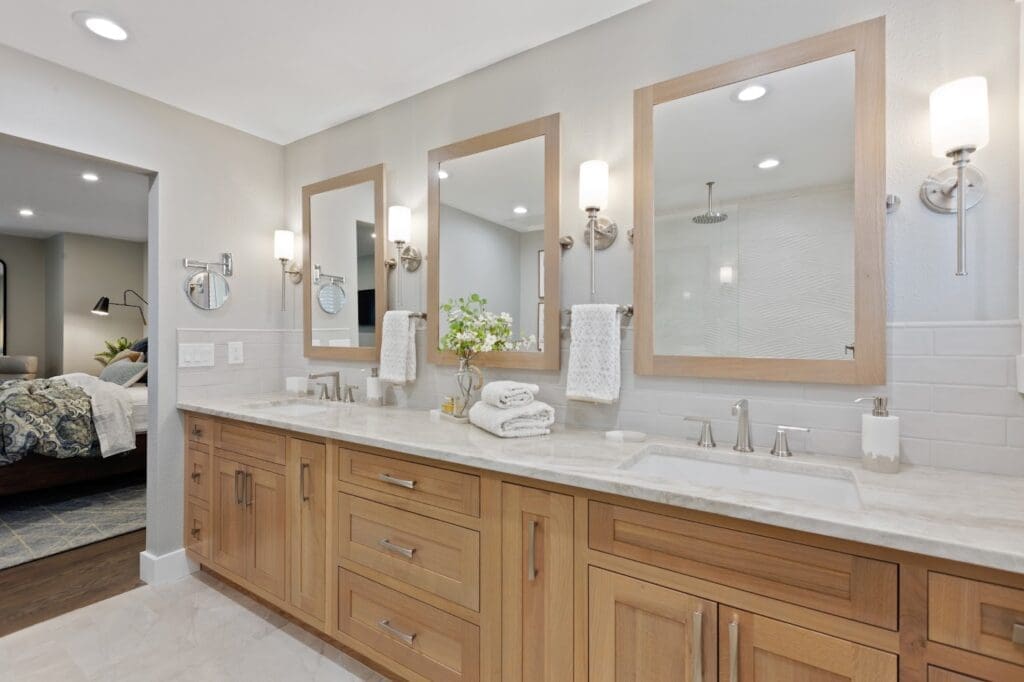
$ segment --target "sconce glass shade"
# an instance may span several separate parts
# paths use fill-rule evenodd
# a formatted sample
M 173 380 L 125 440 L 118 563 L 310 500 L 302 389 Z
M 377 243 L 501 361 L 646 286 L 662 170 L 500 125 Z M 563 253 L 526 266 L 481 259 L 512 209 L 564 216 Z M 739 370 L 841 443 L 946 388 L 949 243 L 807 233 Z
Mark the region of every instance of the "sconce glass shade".
M 599 210 L 606 207 L 608 202 L 608 176 L 609 168 L 606 162 L 599 160 L 591 160 L 582 163 L 580 167 L 579 190 L 579 206 L 581 210 L 595 209 Z
M 388 237 L 391 242 L 409 243 L 411 236 L 411 210 L 408 206 L 394 205 L 389 207 L 388 212 Z
M 275 230 L 274 237 L 274 255 L 276 259 L 291 261 L 294 257 L 294 249 L 295 235 L 291 230 L 282 229 L 280 230 Z
M 732 284 L 734 279 L 734 270 L 732 266 L 721 266 L 719 272 L 719 280 L 721 284 Z
M 109 298 L 104 296 L 99 299 L 91 312 L 97 315 L 105 316 L 109 315 L 109 307 L 110 303 Z
M 987 145 L 989 141 L 989 111 L 987 81 L 984 77 L 977 76 L 954 80 L 935 89 L 930 96 L 930 113 L 932 152 L 937 157 L 944 158 L 952 151 L 971 148 L 977 150 Z

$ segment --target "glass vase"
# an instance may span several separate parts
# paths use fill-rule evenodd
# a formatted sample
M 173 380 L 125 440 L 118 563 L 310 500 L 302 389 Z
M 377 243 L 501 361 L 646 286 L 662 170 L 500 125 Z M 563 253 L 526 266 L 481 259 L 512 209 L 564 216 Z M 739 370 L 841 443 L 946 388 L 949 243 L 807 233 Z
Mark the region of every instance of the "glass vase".
M 474 393 L 483 387 L 483 375 L 479 368 L 471 364 L 471 358 L 463 357 L 460 361 L 459 368 L 456 374 L 456 385 L 458 390 L 453 415 L 458 418 L 465 418 L 473 401 Z

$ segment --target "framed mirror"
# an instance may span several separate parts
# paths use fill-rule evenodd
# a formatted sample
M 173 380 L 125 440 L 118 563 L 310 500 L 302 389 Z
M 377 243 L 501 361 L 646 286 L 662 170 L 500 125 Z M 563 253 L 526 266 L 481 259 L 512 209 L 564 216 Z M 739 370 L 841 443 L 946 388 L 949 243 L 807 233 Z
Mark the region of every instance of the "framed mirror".
M 387 271 L 384 263 L 387 243 L 384 178 L 384 165 L 380 164 L 303 187 L 303 243 L 304 345 L 306 357 L 341 360 L 374 361 L 379 357 L 380 330 L 384 312 L 387 308 Z
M 6 330 L 7 326 L 6 307 L 7 296 L 6 273 L 6 266 L 3 260 L 0 260 L 0 356 L 6 355 Z
M 486 311 L 509 315 L 513 340 L 520 341 L 518 349 L 479 354 L 473 363 L 480 366 L 552 370 L 560 367 L 559 320 L 560 293 L 559 198 L 559 114 L 555 114 L 432 150 L 428 156 L 428 359 L 433 363 L 456 364 L 455 355 L 438 350 L 441 337 L 448 331 L 447 318 L 439 307 L 449 301 L 477 294 L 487 301 Z
M 885 203 L 884 19 L 877 19 L 637 90 L 635 94 L 635 367 L 639 374 L 854 384 L 885 384 L 885 296 L 883 254 Z

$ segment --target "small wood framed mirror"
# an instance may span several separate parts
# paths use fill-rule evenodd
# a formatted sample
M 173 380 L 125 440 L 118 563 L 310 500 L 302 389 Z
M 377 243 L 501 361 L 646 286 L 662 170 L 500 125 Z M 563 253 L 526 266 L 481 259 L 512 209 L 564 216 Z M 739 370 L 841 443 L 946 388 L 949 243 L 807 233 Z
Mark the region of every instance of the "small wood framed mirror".
M 555 114 L 431 150 L 428 156 L 428 286 L 427 345 L 429 362 L 456 365 L 456 355 L 439 350 L 440 339 L 448 332 L 448 320 L 441 308 L 447 301 L 477 295 L 486 300 L 486 311 L 510 316 L 513 340 L 521 341 L 517 350 L 480 353 L 474 360 L 474 365 L 511 368 L 553 370 L 560 368 L 559 316 L 561 248 L 559 244 L 559 114 Z
M 306 357 L 331 360 L 374 361 L 379 357 L 382 319 L 388 305 L 386 256 L 387 234 L 385 202 L 385 167 L 380 164 L 304 186 L 302 190 L 303 214 L 303 260 L 304 352 Z
M 884 272 L 885 165 L 885 90 L 884 19 L 880 18 L 636 90 L 634 101 L 635 224 L 634 281 L 635 368 L 638 374 L 849 384 L 885 384 L 885 302 Z

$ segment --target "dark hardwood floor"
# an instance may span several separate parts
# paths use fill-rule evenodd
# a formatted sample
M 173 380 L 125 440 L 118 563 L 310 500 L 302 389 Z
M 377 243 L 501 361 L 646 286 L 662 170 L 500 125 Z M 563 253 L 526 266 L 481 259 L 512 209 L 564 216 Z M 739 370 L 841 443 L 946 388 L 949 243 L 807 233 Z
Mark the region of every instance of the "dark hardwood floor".
M 145 549 L 145 530 L 139 530 L 6 569 L 0 571 L 0 637 L 45 620 L 130 590 L 142 584 L 139 578 L 139 553 Z

